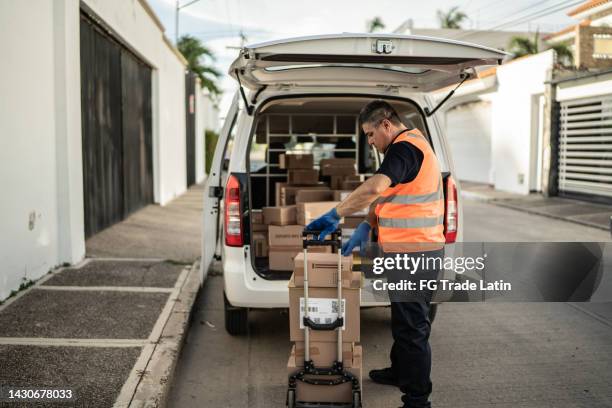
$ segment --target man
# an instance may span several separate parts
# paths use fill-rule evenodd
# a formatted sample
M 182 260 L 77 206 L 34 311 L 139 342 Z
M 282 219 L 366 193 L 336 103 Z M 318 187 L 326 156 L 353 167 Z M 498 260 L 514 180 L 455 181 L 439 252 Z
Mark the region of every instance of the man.
M 443 226 L 444 207 L 441 174 L 438 162 L 429 143 L 418 129 L 408 129 L 401 121 L 397 113 L 390 104 L 382 100 L 373 100 L 360 111 L 359 121 L 369 144 L 384 154 L 384 160 L 376 173 L 362 184 L 335 208 L 309 224 L 306 229 L 322 231 L 319 240 L 336 229 L 341 218 L 373 204 L 367 219 L 358 226 L 348 242 L 342 247 L 343 255 L 349 255 L 356 246 L 362 248 L 368 240 L 371 228 L 378 228 L 378 241 L 385 253 L 404 252 L 401 248 L 406 245 L 429 244 L 442 248 L 444 243 Z M 430 304 L 428 300 L 406 302 L 391 300 L 391 323 L 394 342 L 390 355 L 391 367 L 369 372 L 371 379 L 378 383 L 398 386 L 404 394 L 402 398 L 405 407 L 430 407 L 429 396 L 433 387 L 430 380 L 431 362 L 431 350 L 428 342 L 431 326 L 428 316 Z

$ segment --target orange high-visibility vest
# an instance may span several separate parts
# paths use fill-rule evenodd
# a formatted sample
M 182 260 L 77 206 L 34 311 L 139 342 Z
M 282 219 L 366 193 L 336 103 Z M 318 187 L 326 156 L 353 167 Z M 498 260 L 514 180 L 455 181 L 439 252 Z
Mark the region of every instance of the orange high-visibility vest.
M 378 220 L 379 242 L 386 251 L 385 246 L 392 248 L 393 244 L 428 243 L 444 243 L 444 216 L 445 212 L 442 179 L 438 161 L 428 141 L 418 129 L 412 129 L 398 135 L 392 143 L 408 142 L 420 149 L 423 154 L 423 160 L 419 172 L 413 181 L 387 188 L 378 199 L 375 210 Z

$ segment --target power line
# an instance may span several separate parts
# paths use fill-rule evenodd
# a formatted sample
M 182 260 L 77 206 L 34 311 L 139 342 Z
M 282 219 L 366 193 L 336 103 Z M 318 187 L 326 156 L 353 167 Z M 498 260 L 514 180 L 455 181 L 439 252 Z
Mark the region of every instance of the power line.
M 561 10 L 565 8 L 571 7 L 584 2 L 581 0 L 578 1 L 574 0 L 566 0 L 561 3 L 541 9 L 530 14 L 508 21 L 502 23 L 495 26 L 483 29 L 486 31 L 491 30 L 499 30 L 503 28 L 507 28 L 542 17 L 552 14 Z M 454 39 L 459 39 L 471 35 L 471 33 L 467 33 L 459 36 Z M 523 14 L 526 10 L 514 14 L 517 15 Z
M 583 3 L 584 1 L 567 0 L 562 3 L 533 13 L 529 15 L 521 17 L 515 20 L 507 22 L 493 28 L 491 29 L 497 29 L 510 27 L 524 22 L 532 20 L 552 14 L 564 9 Z

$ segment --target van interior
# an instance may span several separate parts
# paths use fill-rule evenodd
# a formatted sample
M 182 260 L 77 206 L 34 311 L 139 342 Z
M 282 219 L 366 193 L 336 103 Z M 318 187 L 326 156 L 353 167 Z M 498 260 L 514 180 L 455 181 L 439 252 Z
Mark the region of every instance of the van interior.
M 371 97 L 300 97 L 273 101 L 267 104 L 257 113 L 247 155 L 250 210 L 258 210 L 268 206 L 280 205 L 277 201 L 276 183 L 287 182 L 287 170 L 279 168 L 279 156 L 284 153 L 311 153 L 314 159 L 314 168 L 318 170 L 321 159 L 332 158 L 355 158 L 357 165 L 357 172 L 362 181 L 374 173 L 382 157 L 377 160 L 375 150 L 368 145 L 365 136 L 358 125 L 358 115 L 361 108 L 371 101 Z M 429 137 L 423 114 L 415 103 L 407 100 L 389 99 L 388 102 L 394 106 L 404 124 L 409 128 L 418 128 L 425 136 Z M 256 257 L 252 250 L 253 267 L 260 276 L 267 279 L 289 279 L 292 271 L 269 271 L 268 257 Z M 329 184 L 329 176 L 320 176 L 319 181 Z M 254 248 L 253 241 L 250 248 Z

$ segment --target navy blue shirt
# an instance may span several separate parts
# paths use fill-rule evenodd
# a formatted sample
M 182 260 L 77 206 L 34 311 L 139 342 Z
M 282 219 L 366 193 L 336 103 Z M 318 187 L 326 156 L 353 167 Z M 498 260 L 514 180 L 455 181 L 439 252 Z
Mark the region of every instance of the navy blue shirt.
M 412 182 L 417 176 L 424 158 L 423 152 L 414 145 L 408 142 L 403 141 L 396 143 L 392 143 L 386 150 L 383 161 L 375 174 L 383 174 L 390 178 L 392 183 L 391 188 L 398 184 Z

